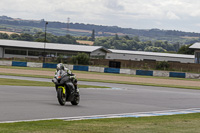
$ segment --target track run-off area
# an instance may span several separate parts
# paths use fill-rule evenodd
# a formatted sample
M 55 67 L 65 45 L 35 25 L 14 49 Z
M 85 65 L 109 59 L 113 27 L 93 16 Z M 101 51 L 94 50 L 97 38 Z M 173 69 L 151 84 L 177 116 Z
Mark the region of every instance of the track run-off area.
M 81 98 L 79 106 L 72 106 L 69 102 L 64 106 L 60 106 L 57 100 L 55 88 L 53 87 L 44 87 L 10 86 L 0 86 L 0 123 L 10 122 L 25 121 L 41 120 L 58 119 L 68 120 L 85 119 L 108 118 L 129 117 L 153 116 L 162 115 L 184 114 L 191 113 L 200 113 L 200 90 L 193 90 L 172 88 L 162 87 L 142 86 L 134 85 L 118 84 L 110 83 L 86 82 L 80 81 L 79 84 L 91 85 L 100 86 L 106 86 L 111 88 L 80 88 L 80 92 Z M 50 79 L 38 78 L 34 78 L 11 76 L 7 76 L 1 75 L 0 78 L 15 79 L 38 81 L 42 81 L 48 84 L 52 84 Z

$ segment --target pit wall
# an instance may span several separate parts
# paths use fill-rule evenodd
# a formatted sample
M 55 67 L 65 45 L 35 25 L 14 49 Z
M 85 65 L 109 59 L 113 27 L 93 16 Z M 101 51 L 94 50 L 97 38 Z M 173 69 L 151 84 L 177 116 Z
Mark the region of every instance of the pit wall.
M 160 71 L 154 70 L 153 71 L 147 70 L 140 70 L 126 69 L 110 68 L 98 67 L 90 66 L 72 65 L 64 64 L 65 66 L 71 70 L 86 71 L 92 72 L 109 73 L 123 74 L 134 75 L 151 76 L 164 77 L 168 77 L 185 78 L 196 79 L 200 79 L 200 74 L 191 73 L 177 72 Z M 27 67 L 44 68 L 53 68 L 55 69 L 57 64 L 47 63 L 42 63 L 26 62 L 8 61 L 0 61 L 0 65 L 3 66 L 10 66 Z

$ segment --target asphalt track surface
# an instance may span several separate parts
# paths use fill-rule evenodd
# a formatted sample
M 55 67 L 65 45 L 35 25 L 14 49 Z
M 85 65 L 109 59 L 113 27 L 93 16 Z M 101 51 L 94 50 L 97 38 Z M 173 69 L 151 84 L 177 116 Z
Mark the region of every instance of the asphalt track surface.
M 95 85 L 113 87 L 108 89 L 88 88 L 80 88 L 81 100 L 79 106 L 72 106 L 69 102 L 64 106 L 60 106 L 57 100 L 55 88 L 51 87 L 35 87 L 13 86 L 0 86 L 0 122 L 9 121 L 40 119 L 57 118 L 66 117 L 87 116 L 94 115 L 117 114 L 126 113 L 147 112 L 154 111 L 175 110 L 196 108 L 200 108 L 200 91 L 196 90 L 192 90 L 172 88 L 162 87 L 141 86 L 135 85 L 113 84 L 109 83 L 87 82 L 79 82 L 79 84 Z M 12 78 L 28 80 L 41 81 L 47 82 L 49 85 L 51 81 L 50 79 L 32 78 L 23 77 L 5 76 L 0 76 L 0 78 Z

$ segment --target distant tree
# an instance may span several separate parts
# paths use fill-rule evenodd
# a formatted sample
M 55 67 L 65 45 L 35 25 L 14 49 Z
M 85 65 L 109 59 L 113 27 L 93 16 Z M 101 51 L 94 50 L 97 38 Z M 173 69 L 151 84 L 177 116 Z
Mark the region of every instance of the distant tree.
M 127 39 L 125 40 L 130 40 L 130 37 L 127 35 L 126 34 L 123 38 Z
M 6 33 L 0 33 L 0 39 L 8 39 L 9 37 L 10 36 Z
M 37 42 L 45 42 L 45 40 L 44 38 L 38 38 L 33 41 Z M 47 43 L 49 41 L 47 40 L 46 40 Z
M 156 69 L 159 70 L 165 70 L 169 69 L 170 66 L 168 62 L 164 61 L 160 61 L 162 62 L 157 62 L 156 65 Z
M 33 41 L 34 40 L 33 36 L 27 33 L 23 33 L 20 35 L 20 39 L 24 41 Z
M 174 44 L 174 48 L 177 53 L 180 48 L 180 44 L 181 43 L 177 42 Z
M 74 37 L 70 35 L 65 35 L 67 36 L 59 36 L 57 39 L 57 43 L 68 44 L 77 44 L 75 37 Z
M 119 40 L 119 38 L 118 34 L 115 34 L 115 38 L 113 39 L 118 40 Z
M 19 34 L 13 33 L 15 34 L 11 34 L 9 38 L 12 40 L 21 40 L 21 36 Z
M 89 37 L 85 36 L 78 36 L 80 37 L 75 37 L 77 41 L 78 40 L 89 40 Z
M 166 50 L 161 47 L 160 47 L 148 46 L 150 47 L 146 47 L 144 51 L 155 52 L 166 52 Z
M 192 44 L 188 45 L 185 45 L 181 46 L 179 50 L 178 49 L 178 54 L 185 54 L 194 55 L 194 50 L 189 48 Z
M 140 42 L 139 36 L 134 36 L 133 39 L 134 40 L 137 42 Z
M 74 56 L 72 56 L 72 61 L 74 64 L 87 65 L 89 64 L 89 55 L 85 53 L 78 53 L 78 55 Z
M 91 36 L 90 41 L 95 41 L 95 30 L 93 28 Z

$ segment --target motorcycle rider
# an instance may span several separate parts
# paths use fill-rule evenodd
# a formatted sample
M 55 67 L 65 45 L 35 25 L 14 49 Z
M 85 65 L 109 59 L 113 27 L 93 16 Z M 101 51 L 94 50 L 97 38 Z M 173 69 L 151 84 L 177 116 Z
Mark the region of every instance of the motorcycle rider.
M 77 87 L 77 82 L 76 75 L 71 72 L 70 69 L 69 69 L 66 67 L 61 63 L 60 63 L 58 64 L 57 65 L 56 72 L 54 73 L 56 73 L 60 70 L 62 70 L 66 72 L 69 77 L 70 75 L 70 78 L 75 88 L 75 93 L 76 95 L 78 90 Z

